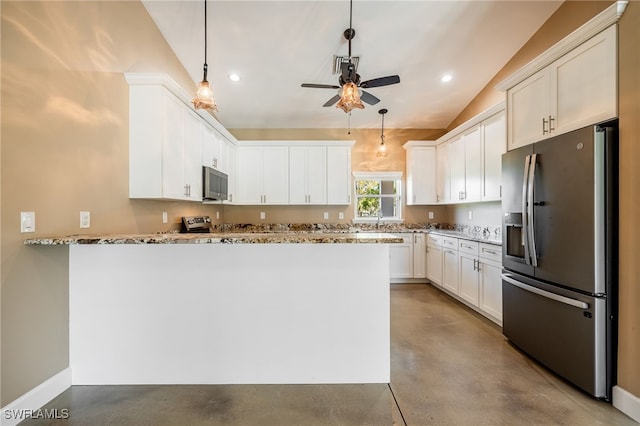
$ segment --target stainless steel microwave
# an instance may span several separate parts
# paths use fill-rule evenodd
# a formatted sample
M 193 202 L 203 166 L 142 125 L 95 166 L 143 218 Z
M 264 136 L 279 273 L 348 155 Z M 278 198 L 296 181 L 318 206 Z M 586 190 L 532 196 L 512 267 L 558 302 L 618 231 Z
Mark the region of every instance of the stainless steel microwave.
M 218 200 L 223 201 L 228 199 L 228 177 L 226 174 L 207 166 L 203 166 L 203 200 Z

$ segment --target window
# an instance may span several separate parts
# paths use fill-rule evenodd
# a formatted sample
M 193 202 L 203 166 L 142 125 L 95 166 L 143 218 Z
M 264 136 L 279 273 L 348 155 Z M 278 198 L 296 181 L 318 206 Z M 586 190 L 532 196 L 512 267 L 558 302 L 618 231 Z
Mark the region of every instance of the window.
M 382 172 L 372 173 L 354 172 L 355 191 L 354 222 L 402 221 L 401 182 L 402 172 Z

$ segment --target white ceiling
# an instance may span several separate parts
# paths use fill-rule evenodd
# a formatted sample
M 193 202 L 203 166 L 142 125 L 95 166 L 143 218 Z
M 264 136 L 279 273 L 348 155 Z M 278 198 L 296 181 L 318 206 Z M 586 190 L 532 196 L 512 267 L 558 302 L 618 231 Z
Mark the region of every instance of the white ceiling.
M 351 128 L 375 128 L 380 126 L 379 108 L 387 108 L 385 128 L 445 128 L 538 29 L 563 1 L 506 1 L 502 0 L 472 1 L 403 1 L 355 0 L 353 4 L 353 27 L 357 33 L 352 42 L 352 55 L 360 57 L 358 72 L 364 80 L 396 74 L 400 76 L 400 84 L 366 90 L 382 100 L 378 104 L 353 111 L 351 118 Z M 334 107 L 321 106 L 337 92 L 331 89 L 301 88 L 301 83 L 337 84 L 338 76 L 332 74 L 334 55 L 348 55 L 348 46 L 342 32 L 349 27 L 349 0 L 321 0 L 277 1 L 208 0 L 208 53 L 209 77 L 219 110 L 216 116 L 226 128 L 347 128 L 347 114 Z M 142 0 L 150 15 L 194 81 L 201 81 L 204 58 L 204 1 L 184 0 Z M 444 73 L 451 73 L 454 79 L 445 85 L 440 80 Z M 233 83 L 227 76 L 234 72 L 241 76 L 241 82 Z

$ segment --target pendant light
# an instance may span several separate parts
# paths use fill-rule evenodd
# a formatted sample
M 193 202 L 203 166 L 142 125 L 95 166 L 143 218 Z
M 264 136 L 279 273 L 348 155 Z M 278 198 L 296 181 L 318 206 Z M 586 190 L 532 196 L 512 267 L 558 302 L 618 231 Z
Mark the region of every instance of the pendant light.
M 363 109 L 364 107 L 360 98 L 360 90 L 354 81 L 347 81 L 342 86 L 341 98 L 335 107 L 340 108 L 346 113 L 350 113 L 354 108 Z M 344 34 L 348 41 L 348 54 L 350 63 L 352 59 L 351 42 L 352 38 L 356 35 L 352 25 L 352 0 L 350 0 L 350 17 L 349 28 Z M 358 74 L 356 72 L 356 79 L 359 80 Z
M 192 102 L 193 102 L 195 109 L 210 109 L 214 111 L 218 111 L 210 84 L 207 79 L 208 64 L 207 63 L 207 1 L 205 0 L 204 3 L 204 32 L 205 36 L 204 45 L 204 55 L 203 80 L 198 85 L 196 95 Z
M 380 137 L 381 141 L 376 156 L 381 157 L 386 157 L 388 154 L 386 150 L 385 140 L 384 133 L 384 115 L 389 111 L 386 109 L 381 109 L 377 112 L 382 116 L 381 135 Z

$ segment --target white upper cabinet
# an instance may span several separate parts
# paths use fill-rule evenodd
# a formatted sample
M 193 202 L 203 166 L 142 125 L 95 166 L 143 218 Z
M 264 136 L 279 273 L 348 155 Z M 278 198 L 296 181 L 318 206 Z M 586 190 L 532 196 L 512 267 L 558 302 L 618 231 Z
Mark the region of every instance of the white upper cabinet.
M 406 164 L 407 176 L 406 180 L 407 190 L 407 194 L 406 205 L 418 205 L 433 204 L 437 203 L 436 184 L 436 148 L 434 142 L 426 142 L 412 141 L 407 143 L 403 146 L 406 151 Z M 424 146 L 424 144 L 429 144 L 432 146 Z
M 354 141 L 239 141 L 237 149 L 237 195 L 234 204 L 283 204 L 302 205 L 351 204 L 351 148 Z
M 437 202 L 441 204 L 490 201 L 496 201 L 501 199 L 501 158 L 506 149 L 506 124 L 504 103 L 500 103 L 478 115 L 437 140 L 436 157 L 436 194 Z
M 450 172 L 448 162 L 449 147 L 447 143 L 441 143 L 436 148 L 436 198 L 438 203 L 447 203 L 451 200 Z
M 129 198 L 202 201 L 202 166 L 207 165 L 228 173 L 230 183 L 236 178 L 232 175 L 227 153 L 235 150 L 235 138 L 207 112 L 194 110 L 187 95 L 171 78 L 163 74 L 139 73 L 126 73 L 125 77 L 130 86 L 129 107 Z
M 289 151 L 287 146 L 239 146 L 238 151 L 238 169 L 237 204 L 289 204 Z
M 160 85 L 131 85 L 130 90 L 129 174 L 129 198 L 140 198 L 202 201 L 201 153 L 200 149 L 201 135 L 201 123 L 182 101 L 168 90 Z
M 327 147 L 299 147 L 291 146 L 289 149 L 289 204 L 326 204 L 327 198 L 327 181 L 326 177 L 327 173 Z
M 501 187 L 501 159 L 506 150 L 506 121 L 505 112 L 502 111 L 482 122 L 482 191 L 481 197 L 483 201 L 499 200 L 502 194 Z
M 514 149 L 550 137 L 577 129 L 581 127 L 617 117 L 617 35 L 616 26 L 612 25 L 520 82 L 508 88 L 507 92 L 508 126 L 508 149 Z
M 332 205 L 349 205 L 351 202 L 352 179 L 351 166 L 351 148 L 354 142 L 350 142 L 348 145 L 332 146 L 327 146 L 327 204 Z

